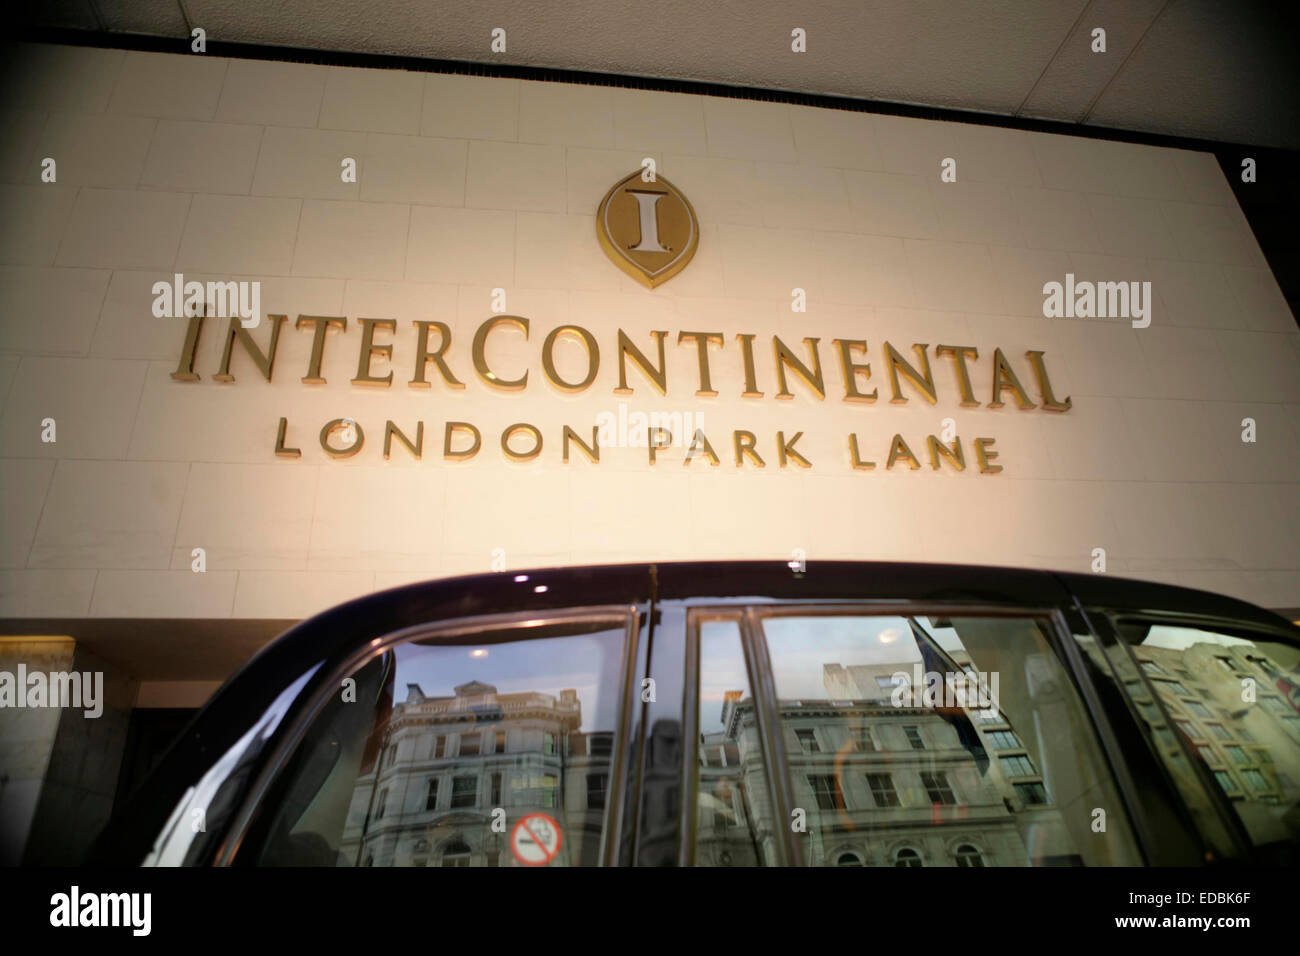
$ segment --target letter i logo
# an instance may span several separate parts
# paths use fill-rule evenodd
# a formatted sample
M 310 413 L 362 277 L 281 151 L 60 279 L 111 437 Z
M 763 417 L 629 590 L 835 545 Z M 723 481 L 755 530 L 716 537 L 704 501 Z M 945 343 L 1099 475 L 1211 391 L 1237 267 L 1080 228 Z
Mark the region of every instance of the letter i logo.
M 647 183 L 639 170 L 624 178 L 608 192 L 598 207 L 596 218 L 597 235 L 603 250 L 619 268 L 646 286 L 653 288 L 679 273 L 690 261 L 698 247 L 699 235 L 698 220 L 690 203 L 678 189 L 660 175 Z

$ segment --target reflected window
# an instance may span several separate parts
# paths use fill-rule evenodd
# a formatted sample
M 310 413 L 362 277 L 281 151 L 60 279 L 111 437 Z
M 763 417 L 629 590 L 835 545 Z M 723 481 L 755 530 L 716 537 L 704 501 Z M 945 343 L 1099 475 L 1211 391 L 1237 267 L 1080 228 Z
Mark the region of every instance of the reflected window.
M 357 700 L 344 704 L 333 694 L 299 744 L 258 810 L 247 842 L 249 857 L 265 865 L 483 866 L 516 864 L 510 845 L 511 827 L 526 815 L 544 814 L 561 833 L 552 866 L 597 864 L 627 645 L 625 621 L 605 619 L 480 631 L 453 638 L 415 639 L 395 646 L 354 673 Z M 493 810 L 505 810 L 506 832 L 493 829 Z M 583 741 L 606 741 L 587 748 Z
M 958 846 L 955 855 L 955 859 L 957 867 L 979 868 L 985 865 L 981 854 L 977 848 L 970 844 L 963 844 Z
M 587 803 L 588 809 L 603 809 L 605 805 L 605 800 L 608 776 L 604 774 L 589 774 L 586 779 L 587 788 Z
M 471 847 L 462 841 L 458 841 L 448 844 L 443 854 L 442 867 L 469 867 L 471 860 Z
M 1014 790 L 1024 803 L 1031 806 L 1048 804 L 1048 798 L 1044 786 L 1040 783 L 1015 783 Z
M 948 782 L 946 774 L 942 772 L 922 772 L 920 776 L 928 798 L 932 804 L 952 806 L 958 802 Z
M 923 862 L 919 853 L 915 849 L 905 847 L 896 851 L 894 858 L 894 865 L 897 867 L 923 867 Z
M 1003 773 L 1010 777 L 1027 776 L 1035 775 L 1035 770 L 1028 757 L 1020 755 L 1000 757 L 1000 763 Z
M 477 789 L 478 778 L 474 776 L 455 776 L 452 782 L 452 789 L 451 808 L 473 807 L 477 805 L 478 799 Z
M 867 779 L 873 803 L 876 807 L 896 807 L 900 805 L 898 794 L 894 787 L 892 776 L 886 772 L 879 774 L 868 774 Z
M 1091 865 L 1130 865 L 1141 862 L 1088 714 L 1050 646 L 1044 624 L 1030 617 L 966 618 L 757 610 L 775 690 L 773 741 L 785 749 L 794 809 L 806 811 L 806 830 L 798 835 L 804 860 L 810 865 L 835 866 L 847 836 L 864 842 L 863 864 L 921 866 L 923 860 L 919 832 L 947 862 L 954 859 L 959 846 L 972 848 L 968 866 L 1053 865 L 1063 859 L 1079 859 Z M 1091 831 L 1091 816 L 1077 807 L 1114 806 L 1104 837 Z M 873 748 L 858 746 L 869 726 Z
M 1244 769 L 1240 771 L 1250 790 L 1255 791 L 1265 791 L 1269 789 L 1270 785 L 1263 775 L 1258 770 L 1250 769 Z
M 843 809 L 845 805 L 843 794 L 839 786 L 837 778 L 833 775 L 817 775 L 806 778 L 813 793 L 818 809 L 825 810 Z

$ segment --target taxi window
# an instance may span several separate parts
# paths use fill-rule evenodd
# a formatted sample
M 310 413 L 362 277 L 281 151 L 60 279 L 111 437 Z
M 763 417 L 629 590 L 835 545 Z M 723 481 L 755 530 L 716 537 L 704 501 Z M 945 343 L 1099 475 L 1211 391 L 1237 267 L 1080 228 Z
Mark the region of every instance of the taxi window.
M 789 827 L 808 865 L 854 867 L 1133 865 L 1142 863 L 1128 819 L 1084 706 L 1047 640 L 1048 621 L 1025 617 L 959 617 L 770 611 L 756 614 L 775 692 L 768 731 L 760 727 L 764 708 L 754 698 L 736 658 L 709 661 L 704 632 L 700 632 L 700 807 L 696 835 L 697 859 L 723 834 L 761 850 L 766 837 Z M 772 787 L 757 741 L 765 732 L 785 758 L 790 819 L 780 819 L 765 796 Z M 725 806 L 707 827 L 705 781 L 726 780 L 748 817 L 733 828 Z M 732 686 L 715 686 L 730 673 Z
M 415 639 L 399 644 L 365 665 L 335 687 L 262 804 L 249 845 L 236 862 L 275 865 L 446 867 L 596 865 L 600 860 L 618 731 L 627 622 L 605 619 L 487 631 L 449 638 Z
M 1243 851 L 1264 853 L 1271 862 L 1292 864 L 1300 860 L 1300 647 L 1213 628 L 1178 626 L 1159 622 L 1123 620 L 1118 628 L 1128 647 L 1125 690 L 1147 730 L 1148 740 L 1191 810 L 1211 849 L 1219 856 L 1240 856 Z

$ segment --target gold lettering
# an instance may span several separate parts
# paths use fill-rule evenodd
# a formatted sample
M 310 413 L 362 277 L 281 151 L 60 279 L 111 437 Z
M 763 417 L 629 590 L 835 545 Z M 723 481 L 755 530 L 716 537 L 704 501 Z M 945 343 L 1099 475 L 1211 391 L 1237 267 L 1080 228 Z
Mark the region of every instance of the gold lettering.
M 300 314 L 296 319 L 295 328 L 301 330 L 306 324 L 314 327 L 312 350 L 307 375 L 301 378 L 303 384 L 326 384 L 326 380 L 321 374 L 321 370 L 326 331 L 331 327 L 338 327 L 342 333 L 347 331 L 347 317 L 338 317 L 307 315 Z
M 753 346 L 754 335 L 741 333 L 736 336 L 741 343 L 745 380 L 745 390 L 740 397 L 753 398 L 763 398 L 763 392 L 757 390 Z
M 988 464 L 993 459 L 999 457 L 999 453 L 988 449 L 996 439 L 991 438 L 975 438 L 974 443 L 977 459 L 981 474 L 994 474 L 1002 471 L 1004 466 Z
M 949 461 L 958 472 L 964 471 L 965 465 L 964 453 L 959 435 L 954 438 L 951 449 L 945 445 L 935 435 L 929 435 L 927 441 L 931 465 L 933 470 L 940 470 L 940 456 Z
M 391 386 L 393 375 L 391 369 L 384 378 L 371 375 L 371 366 L 373 355 L 378 354 L 391 361 L 393 344 L 373 345 L 374 329 L 379 328 L 391 332 L 395 331 L 396 321 L 392 319 L 376 319 L 360 318 L 362 336 L 356 377 L 350 381 L 355 385 L 359 384 Z
M 720 466 L 720 460 L 707 437 L 701 429 L 697 429 L 688 449 L 682 465 L 689 466 L 694 458 L 701 454 L 707 456 L 711 466 Z
M 1008 388 L 1012 390 L 1019 408 L 1023 410 L 1030 409 L 1037 407 L 1028 398 L 1021 384 L 1006 359 L 999 347 L 994 353 L 994 374 L 992 390 L 992 399 L 987 406 L 991 408 L 999 408 L 1004 406 L 1001 396 L 1002 391 Z
M 722 333 L 712 333 L 688 331 L 680 331 L 676 344 L 680 345 L 686 341 L 692 341 L 696 343 L 699 372 L 700 387 L 695 394 L 699 397 L 716 397 L 718 393 L 712 389 L 708 356 L 708 343 L 716 343 L 720 348 L 724 346 L 724 338 Z
M 481 446 L 481 434 L 475 426 L 469 423 L 448 421 L 445 426 L 444 443 L 444 459 L 460 461 L 470 459 L 477 454 Z M 461 451 L 452 451 L 453 434 L 458 431 L 467 431 L 473 434 L 473 443 L 469 448 Z
M 789 391 L 785 373 L 787 366 L 811 388 L 820 400 L 824 400 L 825 393 L 823 376 L 818 349 L 819 338 L 805 337 L 802 341 L 809 347 L 812 357 L 812 370 L 802 363 L 799 359 L 775 334 L 773 340 L 774 353 L 779 390 L 774 397 L 778 399 L 793 399 L 793 393 Z
M 892 392 L 891 404 L 906 404 L 909 400 L 901 395 L 898 373 L 900 372 L 919 389 L 928 403 L 932 405 L 936 403 L 937 397 L 932 373 L 927 352 L 928 344 L 914 344 L 913 348 L 919 356 L 921 364 L 921 372 L 912 366 L 887 340 L 884 344 Z
M 462 389 L 466 386 L 454 376 L 445 362 L 444 356 L 451 343 L 451 334 L 448 326 L 444 323 L 436 321 L 413 321 L 417 331 L 417 351 L 414 378 L 407 384 L 413 388 L 430 388 L 431 384 L 426 379 L 427 366 L 430 361 L 435 362 L 447 386 L 454 389 Z M 436 329 L 440 337 L 440 347 L 434 352 L 428 351 L 428 336 L 430 328 Z
M 593 436 L 591 445 L 587 446 L 572 428 L 566 425 L 563 429 L 563 438 L 562 461 L 567 464 L 569 460 L 569 445 L 571 441 L 579 447 L 593 463 L 599 463 L 600 451 L 598 442 L 599 426 L 593 426 Z
M 488 334 L 499 325 L 507 325 L 523 331 L 526 341 L 529 333 L 529 320 L 523 317 L 508 315 L 498 315 L 490 318 L 480 325 L 475 334 L 472 345 L 472 359 L 476 372 L 483 381 L 496 388 L 504 390 L 522 390 L 527 385 L 528 373 L 526 369 L 520 378 L 513 380 L 505 380 L 500 378 L 488 368 L 485 356 L 485 347 Z
M 733 437 L 736 467 L 741 467 L 743 457 L 747 456 L 759 467 L 765 467 L 765 463 L 755 450 L 756 440 L 754 433 L 744 430 L 735 430 Z
M 501 437 L 501 446 L 506 456 L 516 461 L 531 461 L 540 455 L 543 444 L 543 439 L 539 429 L 528 423 L 515 423 L 506 428 Z M 528 452 L 514 452 L 509 445 L 509 439 L 518 431 L 524 431 L 529 433 L 534 437 L 534 447 Z
M 424 421 L 417 422 L 417 433 L 414 445 L 408 438 L 390 419 L 385 425 L 383 456 L 385 460 L 390 460 L 392 438 L 397 437 L 408 449 L 416 460 L 421 460 L 424 430 Z
M 875 467 L 875 463 L 870 461 L 863 461 L 860 456 L 857 436 L 854 432 L 849 434 L 849 444 L 851 456 L 851 465 L 856 470 L 873 470 Z
M 777 431 L 779 463 L 780 468 L 786 468 L 790 459 L 794 460 L 796 464 L 803 468 L 811 468 L 811 462 L 795 449 L 794 445 L 802 435 L 802 430 L 796 433 L 787 442 L 783 431 Z
M 864 393 L 858 390 L 856 379 L 858 374 L 863 374 L 870 379 L 870 363 L 854 363 L 850 350 L 855 349 L 865 353 L 867 346 L 865 340 L 852 340 L 834 339 L 833 343 L 838 347 L 841 368 L 845 386 L 844 402 L 871 403 L 877 400 L 878 390 L 874 388 L 871 393 Z
M 301 458 L 301 450 L 297 448 L 286 447 L 287 429 L 287 418 L 282 416 L 279 420 L 278 430 L 275 448 L 275 455 L 278 457 L 293 458 Z
M 580 392 L 589 387 L 596 377 L 599 367 L 599 347 L 593 335 L 585 329 L 575 325 L 564 325 L 556 328 L 550 332 L 544 341 L 542 352 L 542 362 L 545 375 L 551 384 L 562 391 L 573 393 Z M 584 343 L 588 358 L 588 371 L 586 377 L 580 382 L 576 384 L 565 382 L 559 375 L 554 364 L 553 349 L 561 334 L 575 335 Z
M 212 377 L 216 381 L 227 383 L 234 382 L 236 378 L 229 372 L 235 340 L 239 341 L 268 382 L 271 381 L 273 368 L 280 330 L 288 316 L 267 314 L 267 318 L 271 324 L 270 342 L 266 354 L 262 352 L 238 317 L 230 318 L 219 372 Z
M 194 315 L 188 320 L 186 335 L 176 370 L 171 373 L 171 378 L 178 381 L 196 381 L 201 377 L 193 371 L 196 349 L 204 318 L 202 315 Z
M 1057 412 L 1064 412 L 1072 408 L 1072 399 L 1067 396 L 1063 402 L 1056 400 L 1045 365 L 1042 351 L 1030 350 L 1025 353 L 1031 362 L 1043 401 L 1042 409 L 1046 411 Z
M 657 449 L 671 446 L 672 440 L 672 433 L 665 428 L 655 426 L 647 429 L 647 445 L 650 465 L 656 464 Z
M 322 448 L 331 458 L 340 459 L 350 458 L 360 451 L 364 443 L 364 433 L 362 427 L 356 422 L 343 419 L 334 419 L 321 428 L 319 439 Z M 355 429 L 356 437 L 354 443 L 347 448 L 337 449 L 330 445 L 329 439 L 333 432 L 343 429 L 350 426 Z
M 658 368 L 651 365 L 648 359 L 620 328 L 618 334 L 619 385 L 614 390 L 614 394 L 631 394 L 634 390 L 627 385 L 626 374 L 626 358 L 630 356 L 635 363 L 650 380 L 660 394 L 666 396 L 667 383 L 666 378 L 665 347 L 664 338 L 669 332 L 653 330 L 649 333 L 655 338 L 658 354 Z
M 976 407 L 980 404 L 974 395 L 966 362 L 967 357 L 973 360 L 978 360 L 978 351 L 975 347 L 963 346 L 939 345 L 936 348 L 936 356 L 951 355 L 959 386 L 961 397 L 960 406 L 965 407 Z
M 920 464 L 900 434 L 895 434 L 892 440 L 886 469 L 892 469 L 897 460 L 902 458 L 906 459 L 911 470 L 916 470 L 920 469 Z

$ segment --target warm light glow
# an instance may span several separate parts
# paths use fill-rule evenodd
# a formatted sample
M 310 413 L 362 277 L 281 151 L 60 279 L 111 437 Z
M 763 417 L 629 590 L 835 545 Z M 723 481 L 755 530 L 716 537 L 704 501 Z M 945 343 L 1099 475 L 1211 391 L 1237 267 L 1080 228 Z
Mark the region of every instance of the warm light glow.
M 484 648 L 476 648 L 469 653 L 472 658 L 485 658 L 488 654 L 488 650 Z
M 883 644 L 891 644 L 898 640 L 900 634 L 896 629 L 890 628 L 881 631 L 878 637 L 878 641 Z
M 534 588 L 535 593 L 543 593 L 549 590 L 547 585 L 539 585 Z
M 516 575 L 513 580 L 518 583 L 521 582 L 525 582 L 529 579 L 529 575 Z

